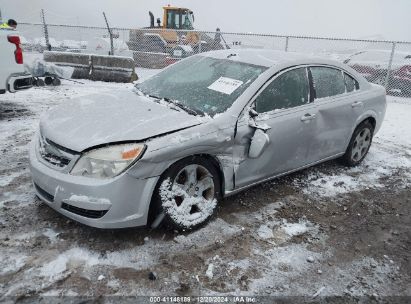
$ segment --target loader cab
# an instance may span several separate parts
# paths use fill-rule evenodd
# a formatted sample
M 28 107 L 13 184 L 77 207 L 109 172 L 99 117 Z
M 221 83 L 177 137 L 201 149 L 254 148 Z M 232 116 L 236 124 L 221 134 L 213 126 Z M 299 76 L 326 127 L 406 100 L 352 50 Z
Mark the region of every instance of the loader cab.
M 163 7 L 164 11 L 163 22 L 163 28 L 171 29 L 194 30 L 194 13 L 190 10 L 185 8 L 181 8 L 168 6 L 167 7 Z

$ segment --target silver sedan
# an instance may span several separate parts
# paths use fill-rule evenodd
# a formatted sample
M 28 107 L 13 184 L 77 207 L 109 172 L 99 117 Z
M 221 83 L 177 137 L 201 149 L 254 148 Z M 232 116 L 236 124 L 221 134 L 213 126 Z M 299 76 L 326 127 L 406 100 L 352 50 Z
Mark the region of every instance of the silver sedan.
M 386 99 L 384 87 L 369 83 L 353 69 L 337 62 L 303 55 L 269 50 L 217 50 L 216 51 L 193 56 L 169 67 L 158 74 L 135 86 L 133 90 L 121 89 L 108 93 L 87 96 L 62 103 L 44 115 L 40 122 L 40 127 L 30 149 L 31 172 L 36 194 L 52 208 L 69 218 L 94 227 L 111 228 L 164 224 L 180 230 L 195 228 L 209 220 L 224 197 L 273 178 L 338 157 L 344 165 L 355 166 L 364 159 L 370 147 L 373 136 L 379 129 L 385 115 Z

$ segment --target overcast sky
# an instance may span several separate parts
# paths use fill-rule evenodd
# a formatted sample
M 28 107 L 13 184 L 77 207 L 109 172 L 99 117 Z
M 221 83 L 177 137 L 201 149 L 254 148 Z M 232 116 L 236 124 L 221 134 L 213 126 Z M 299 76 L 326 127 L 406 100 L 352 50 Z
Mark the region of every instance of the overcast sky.
M 217 26 L 223 31 L 320 36 L 325 37 L 360 38 L 381 38 L 391 40 L 404 40 L 411 41 L 411 0 L 255 0 L 251 1 L 233 0 L 177 0 L 171 1 L 151 0 L 14 0 L 0 0 L 0 9 L 2 13 L 3 19 L 13 18 L 20 22 L 40 22 L 40 8 L 45 8 L 48 22 L 53 23 L 104 26 L 102 11 L 106 12 L 112 26 L 125 27 L 139 27 L 148 26 L 149 22 L 148 10 L 152 11 L 157 18 L 162 16 L 162 6 L 168 4 L 190 8 L 195 12 L 195 28 L 205 30 L 214 30 Z

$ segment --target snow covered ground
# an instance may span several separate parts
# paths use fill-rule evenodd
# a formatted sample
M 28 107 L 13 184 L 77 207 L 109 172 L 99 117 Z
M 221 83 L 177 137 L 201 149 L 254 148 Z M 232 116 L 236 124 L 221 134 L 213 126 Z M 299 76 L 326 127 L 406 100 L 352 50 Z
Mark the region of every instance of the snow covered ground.
M 72 296 L 129 295 L 260 295 L 320 297 L 330 295 L 369 296 L 379 299 L 385 296 L 406 295 L 411 296 L 409 252 L 410 248 L 411 158 L 411 99 L 389 98 L 386 118 L 365 161 L 357 168 L 347 169 L 334 162 L 329 162 L 253 188 L 223 201 L 215 218 L 203 228 L 190 234 L 178 234 L 162 230 L 132 229 L 113 231 L 103 231 L 80 225 L 61 216 L 43 204 L 35 197 L 30 181 L 27 151 L 29 142 L 38 125 L 39 117 L 49 108 L 71 98 L 133 85 L 82 81 L 84 85 L 63 80 L 62 86 L 37 88 L 15 94 L 0 95 L 0 300 L 27 295 L 39 297 L 58 295 Z M 143 79 L 156 72 L 149 70 L 136 70 Z M 157 280 L 149 280 L 150 272 L 155 272 Z

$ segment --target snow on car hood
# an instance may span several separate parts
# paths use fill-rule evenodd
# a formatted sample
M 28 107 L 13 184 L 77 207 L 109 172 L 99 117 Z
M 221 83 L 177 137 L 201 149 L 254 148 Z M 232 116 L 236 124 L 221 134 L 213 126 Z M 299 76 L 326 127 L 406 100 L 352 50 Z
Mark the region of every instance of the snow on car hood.
M 74 99 L 63 103 L 49 111 L 41 118 L 40 125 L 41 135 L 66 148 L 79 152 L 91 147 L 107 143 L 126 141 L 140 141 L 155 136 L 200 124 L 205 121 L 204 117 L 194 116 L 182 111 L 175 110 L 164 104 L 157 103 L 145 96 L 139 96 L 133 91 L 123 89 L 101 94 L 96 94 Z

